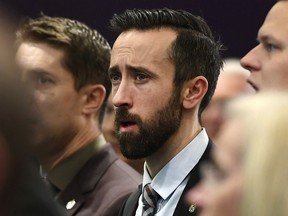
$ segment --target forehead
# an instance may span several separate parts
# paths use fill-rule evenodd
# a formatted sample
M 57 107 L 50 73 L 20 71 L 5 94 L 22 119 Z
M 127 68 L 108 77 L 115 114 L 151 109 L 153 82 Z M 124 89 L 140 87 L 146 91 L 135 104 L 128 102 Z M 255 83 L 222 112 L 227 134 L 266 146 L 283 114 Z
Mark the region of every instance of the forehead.
M 264 22 L 259 31 L 259 35 L 261 36 L 265 36 L 271 34 L 273 35 L 271 36 L 279 37 L 279 39 L 283 38 L 284 40 L 288 41 L 288 24 L 287 26 L 288 20 L 288 1 L 280 1 L 273 6 L 267 15 Z
M 61 62 L 61 60 L 64 54 L 62 50 L 59 50 L 52 47 L 44 43 L 39 43 L 25 42 L 20 45 L 17 51 L 16 56 L 16 61 L 20 66 L 25 67 L 30 67 L 34 68 L 35 67 L 46 66 L 48 67 L 53 65 L 54 66 L 62 67 Z
M 127 58 L 131 61 L 136 63 L 143 62 L 147 62 L 151 61 L 155 63 L 156 62 L 166 60 L 167 62 L 169 57 L 168 55 L 171 44 L 176 38 L 176 32 L 168 28 L 159 28 L 161 29 L 145 30 L 146 31 L 131 30 L 121 33 L 115 42 L 113 46 L 111 55 L 112 55 L 111 62 L 116 61 L 123 57 Z

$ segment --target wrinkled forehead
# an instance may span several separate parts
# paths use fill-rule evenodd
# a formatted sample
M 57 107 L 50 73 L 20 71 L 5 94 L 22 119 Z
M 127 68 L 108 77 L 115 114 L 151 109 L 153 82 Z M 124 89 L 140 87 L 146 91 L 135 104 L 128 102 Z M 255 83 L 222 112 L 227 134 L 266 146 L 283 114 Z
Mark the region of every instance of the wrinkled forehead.
M 171 29 L 167 28 L 159 28 L 161 29 L 144 30 L 146 31 L 140 30 L 136 30 L 134 29 L 121 33 L 116 40 L 113 46 L 112 51 L 112 55 L 116 55 L 130 53 L 140 58 L 146 57 L 150 55 L 162 57 L 167 57 L 171 44 L 176 38 L 176 32 Z

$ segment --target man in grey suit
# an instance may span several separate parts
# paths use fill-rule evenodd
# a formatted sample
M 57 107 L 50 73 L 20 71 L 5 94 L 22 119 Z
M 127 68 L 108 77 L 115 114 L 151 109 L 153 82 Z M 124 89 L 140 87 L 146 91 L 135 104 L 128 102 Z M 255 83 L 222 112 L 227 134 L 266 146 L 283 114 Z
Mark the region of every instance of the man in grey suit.
M 55 194 L 56 198 L 65 209 L 66 215 L 75 215 L 80 216 L 89 215 L 110 216 L 117 215 L 122 203 L 137 186 L 141 180 L 141 176 L 129 166 L 118 159 L 111 147 L 102 136 L 101 127 L 107 97 L 111 89 L 111 85 L 107 75 L 107 70 L 109 66 L 110 50 L 109 44 L 98 32 L 75 20 L 57 17 L 42 16 L 36 19 L 30 19 L 23 23 L 17 32 L 16 45 L 17 50 L 16 61 L 21 71 L 23 80 L 30 88 L 32 97 L 31 104 L 35 112 L 39 114 L 41 120 L 33 122 L 34 141 L 31 147 L 41 165 L 40 171 L 43 177 Z

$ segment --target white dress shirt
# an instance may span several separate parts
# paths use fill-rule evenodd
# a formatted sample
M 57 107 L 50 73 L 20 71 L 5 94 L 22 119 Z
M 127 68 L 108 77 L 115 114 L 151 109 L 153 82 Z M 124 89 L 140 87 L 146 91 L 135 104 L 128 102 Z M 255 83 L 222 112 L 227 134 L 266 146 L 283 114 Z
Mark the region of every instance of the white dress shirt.
M 190 172 L 198 162 L 203 154 L 208 144 L 209 139 L 205 129 L 203 128 L 199 134 L 180 152 L 173 158 L 158 172 L 156 176 L 152 180 L 146 168 L 146 162 L 144 165 L 142 192 L 143 192 L 143 188 L 146 184 L 151 182 L 151 186 L 161 197 L 157 204 L 157 211 L 155 216 L 172 216 L 179 200 L 188 181 Z M 142 195 L 141 195 L 138 202 L 138 207 L 136 211 L 136 216 L 142 216 Z

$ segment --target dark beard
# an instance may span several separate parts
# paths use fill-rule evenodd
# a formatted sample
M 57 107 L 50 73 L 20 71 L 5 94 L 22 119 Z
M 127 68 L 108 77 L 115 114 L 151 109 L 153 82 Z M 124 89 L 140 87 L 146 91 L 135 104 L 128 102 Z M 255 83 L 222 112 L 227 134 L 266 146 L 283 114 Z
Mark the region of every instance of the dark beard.
M 180 93 L 174 93 L 165 107 L 157 112 L 146 122 L 142 121 L 139 115 L 129 114 L 127 107 L 120 107 L 116 109 L 115 126 L 120 145 L 120 149 L 122 153 L 126 158 L 131 159 L 139 159 L 147 157 L 158 151 L 166 142 L 179 128 L 182 115 L 182 108 L 180 104 L 179 97 Z M 128 119 L 136 123 L 139 128 L 139 132 L 137 134 L 133 133 L 120 133 L 120 119 Z

